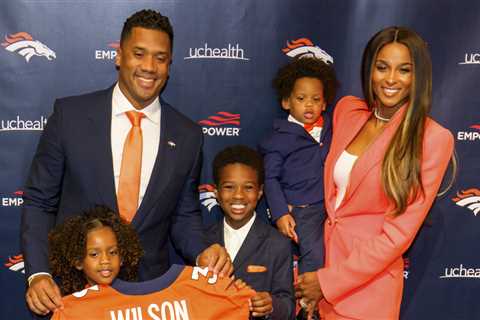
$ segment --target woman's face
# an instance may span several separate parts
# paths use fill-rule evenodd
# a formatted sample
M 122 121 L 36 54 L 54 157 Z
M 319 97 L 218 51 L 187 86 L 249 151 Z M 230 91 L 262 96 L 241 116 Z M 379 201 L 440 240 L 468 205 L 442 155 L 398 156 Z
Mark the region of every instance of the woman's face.
M 374 63 L 372 74 L 372 84 L 374 93 L 377 101 L 384 107 L 394 107 L 406 102 L 410 95 L 413 78 L 414 67 L 408 47 L 400 43 L 394 42 L 385 45 L 380 50 Z

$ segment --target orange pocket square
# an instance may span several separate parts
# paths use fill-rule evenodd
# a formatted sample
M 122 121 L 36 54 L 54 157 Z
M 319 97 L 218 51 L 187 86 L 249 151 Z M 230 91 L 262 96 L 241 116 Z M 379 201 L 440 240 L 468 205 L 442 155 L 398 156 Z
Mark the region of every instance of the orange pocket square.
M 247 273 L 260 273 L 268 271 L 266 270 L 268 269 L 264 266 L 260 265 L 248 265 L 247 268 Z

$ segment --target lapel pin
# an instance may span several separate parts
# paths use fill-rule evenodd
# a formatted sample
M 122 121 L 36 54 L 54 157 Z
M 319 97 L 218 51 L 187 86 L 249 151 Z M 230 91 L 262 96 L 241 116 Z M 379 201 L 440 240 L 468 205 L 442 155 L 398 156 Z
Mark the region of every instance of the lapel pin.
M 176 144 L 172 141 L 168 141 L 167 143 L 171 148 L 175 148 L 176 146 Z

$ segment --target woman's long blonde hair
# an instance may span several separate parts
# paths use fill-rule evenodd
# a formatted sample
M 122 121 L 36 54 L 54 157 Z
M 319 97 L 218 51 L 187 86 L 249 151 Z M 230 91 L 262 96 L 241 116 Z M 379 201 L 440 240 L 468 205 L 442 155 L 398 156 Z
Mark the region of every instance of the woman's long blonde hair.
M 420 36 L 412 30 L 402 27 L 388 27 L 375 34 L 369 42 L 363 54 L 362 71 L 362 85 L 366 102 L 371 109 L 375 104 L 375 98 L 372 87 L 372 74 L 376 58 L 381 48 L 387 44 L 395 42 L 403 44 L 409 49 L 413 65 L 413 79 L 408 106 L 403 118 L 388 147 L 382 163 L 382 181 L 383 187 L 388 197 L 394 203 L 394 208 L 391 213 L 396 216 L 402 214 L 406 209 L 407 205 L 423 191 L 421 180 L 421 171 L 422 149 L 424 133 L 425 121 L 431 107 L 432 87 L 432 73 L 431 60 L 426 44 Z

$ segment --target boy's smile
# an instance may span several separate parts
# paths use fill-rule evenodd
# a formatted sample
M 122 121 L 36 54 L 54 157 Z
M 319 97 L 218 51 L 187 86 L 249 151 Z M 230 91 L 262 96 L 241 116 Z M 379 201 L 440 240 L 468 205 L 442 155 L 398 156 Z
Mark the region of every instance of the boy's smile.
M 224 213 L 226 221 L 232 228 L 237 229 L 246 224 L 252 217 L 258 201 L 262 195 L 262 190 L 263 186 L 259 184 L 256 170 L 246 165 L 237 163 L 227 165 L 221 169 L 219 183 L 215 192 L 218 201 Z

